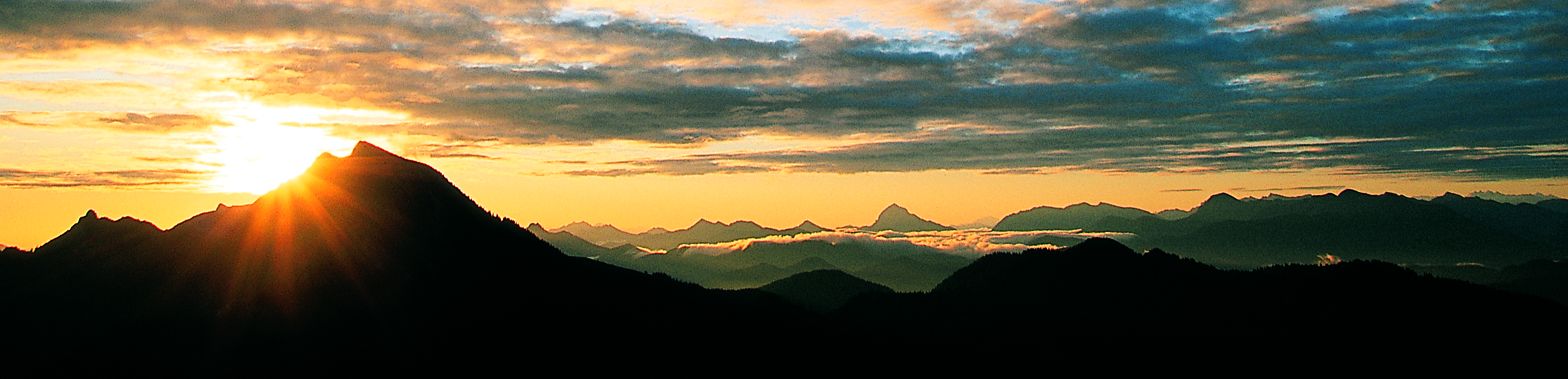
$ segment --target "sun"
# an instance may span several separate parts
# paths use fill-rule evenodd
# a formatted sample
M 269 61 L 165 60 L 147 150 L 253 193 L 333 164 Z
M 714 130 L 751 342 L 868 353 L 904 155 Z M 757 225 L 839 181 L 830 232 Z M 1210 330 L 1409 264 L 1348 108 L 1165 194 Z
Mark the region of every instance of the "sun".
M 263 194 L 302 173 L 324 152 L 340 155 L 348 154 L 357 140 L 335 135 L 331 127 L 341 125 L 385 124 L 407 119 L 404 115 L 383 111 L 356 109 L 339 109 L 304 106 L 272 106 L 244 100 L 233 100 L 221 104 L 220 116 L 228 125 L 212 127 L 212 148 L 197 158 L 200 162 L 217 168 L 207 183 L 208 190 L 215 192 Z
M 201 157 L 203 161 L 219 167 L 209 181 L 210 190 L 218 192 L 239 192 L 262 194 L 275 188 L 280 184 L 298 175 L 308 168 L 316 156 L 324 152 L 340 154 L 353 146 L 354 141 L 333 136 L 326 129 L 297 127 L 277 125 L 242 125 L 215 128 L 215 152 Z

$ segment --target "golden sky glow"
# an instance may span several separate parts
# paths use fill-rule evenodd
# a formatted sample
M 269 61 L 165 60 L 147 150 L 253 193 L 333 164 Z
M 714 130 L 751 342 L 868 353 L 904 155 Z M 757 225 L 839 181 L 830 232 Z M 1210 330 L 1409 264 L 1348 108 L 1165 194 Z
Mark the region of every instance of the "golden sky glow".
M 1563 196 L 1568 141 L 1561 130 L 1565 53 L 1548 49 L 1555 11 L 1522 12 L 1509 6 L 1399 1 L 1361 2 L 1238 1 L 1233 6 L 1167 5 L 1109 1 L 709 2 L 566 1 L 562 2 L 264 2 L 252 4 L 152 1 L 58 3 L 25 1 L 0 6 L 11 24 L 0 30 L 0 199 L 0 244 L 34 247 L 62 231 L 89 207 L 109 216 L 132 215 L 166 227 L 222 202 L 244 203 L 304 170 L 319 153 L 345 154 L 364 139 L 440 169 L 483 205 L 510 218 L 552 226 L 582 220 L 634 229 L 684 227 L 697 219 L 750 220 L 781 228 L 809 219 L 826 226 L 867 223 L 888 203 L 896 202 L 940 223 L 959 224 L 1039 206 L 1101 201 L 1150 209 L 1189 208 L 1216 191 L 1244 195 L 1322 193 L 1342 188 L 1419 195 L 1486 190 Z M 1375 30 L 1379 25 L 1450 20 L 1474 13 L 1513 18 L 1492 26 L 1438 25 L 1427 34 Z

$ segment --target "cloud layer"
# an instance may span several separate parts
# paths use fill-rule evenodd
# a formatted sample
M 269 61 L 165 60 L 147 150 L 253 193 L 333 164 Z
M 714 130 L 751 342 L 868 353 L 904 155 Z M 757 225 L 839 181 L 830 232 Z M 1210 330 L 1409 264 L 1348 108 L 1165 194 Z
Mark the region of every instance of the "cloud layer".
M 876 247 L 880 251 L 939 252 L 960 255 L 976 255 L 1000 252 L 1017 252 L 1032 248 L 1055 248 L 1060 246 L 1049 244 L 1028 244 L 1041 237 L 1061 237 L 1065 239 L 1085 239 L 1091 237 L 1123 238 L 1131 235 L 1119 233 L 1085 233 L 1074 231 L 995 231 L 983 229 L 920 232 L 901 232 L 829 231 L 782 236 L 772 236 L 718 243 L 700 244 L 684 244 L 672 251 L 686 254 L 717 255 L 744 250 L 754 244 L 787 244 L 811 241 L 827 242 L 834 245 L 847 244 Z
M 1009 1 L 817 2 L 762 4 L 726 2 L 689 6 L 632 2 L 383 1 L 338 3 L 153 1 L 147 2 L 8 2 L 0 12 L 0 41 L 11 47 L 7 59 L 59 59 L 92 50 L 193 51 L 231 62 L 231 73 L 212 82 L 275 104 L 302 101 L 407 112 L 412 119 L 395 130 L 450 140 L 426 149 L 453 158 L 493 158 L 487 148 L 634 141 L 670 147 L 697 146 L 761 135 L 842 142 L 833 146 L 769 148 L 589 162 L 555 174 L 598 176 L 756 172 L 852 172 L 960 169 L 1012 174 L 1081 170 L 1146 172 L 1284 171 L 1329 168 L 1353 174 L 1456 175 L 1482 180 L 1568 176 L 1568 35 L 1568 7 L 1559 1 L 1120 1 L 1036 2 Z M 99 108 L 90 125 L 135 130 L 182 129 L 213 117 Z M 38 94 L 47 79 L 17 80 L 0 78 L 0 96 Z M 55 118 L 15 112 L 0 114 L 0 126 L 37 126 Z

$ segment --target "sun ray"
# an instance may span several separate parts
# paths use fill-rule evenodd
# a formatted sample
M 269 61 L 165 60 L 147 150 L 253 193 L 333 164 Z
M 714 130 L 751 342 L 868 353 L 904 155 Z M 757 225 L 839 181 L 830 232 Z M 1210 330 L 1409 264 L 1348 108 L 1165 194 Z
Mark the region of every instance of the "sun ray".
M 333 126 L 350 125 L 378 125 L 395 123 L 407 120 L 406 114 L 371 109 L 333 108 L 301 105 L 279 106 L 266 104 L 233 94 L 208 95 L 213 101 L 205 102 L 205 107 L 213 110 L 225 124 L 212 127 L 212 149 L 196 158 L 201 162 L 218 168 L 207 183 L 208 190 L 216 192 L 237 192 L 261 194 L 300 174 L 323 152 L 346 154 L 356 142 L 356 138 L 347 138 L 334 133 Z

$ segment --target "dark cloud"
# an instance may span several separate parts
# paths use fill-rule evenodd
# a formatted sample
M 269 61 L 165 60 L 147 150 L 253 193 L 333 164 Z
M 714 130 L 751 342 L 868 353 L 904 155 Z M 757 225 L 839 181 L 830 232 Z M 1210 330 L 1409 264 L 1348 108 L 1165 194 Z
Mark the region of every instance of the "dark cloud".
M 581 144 L 607 140 L 632 140 L 671 144 L 698 144 L 764 133 L 826 138 L 875 135 L 885 139 L 831 150 L 757 151 L 611 163 L 618 168 L 571 171 L 570 175 L 696 174 L 717 172 L 806 171 L 842 172 L 976 169 L 1000 175 L 1078 169 L 1143 172 L 1338 169 L 1359 173 L 1459 175 L 1481 180 L 1567 176 L 1568 65 L 1568 13 L 1559 1 L 1493 1 L 1418 3 L 1335 1 L 1236 1 L 1096 1 L 1054 5 L 1054 12 L 998 11 L 1006 30 L 971 28 L 956 34 L 911 39 L 843 31 L 799 32 L 788 40 L 766 41 L 706 36 L 687 24 L 619 16 L 590 21 L 558 17 L 542 2 L 503 9 L 494 5 L 336 5 L 79 2 L 24 3 L 6 8 L 0 36 L 26 51 L 86 43 L 148 43 L 216 34 L 228 36 L 302 34 L 312 38 L 266 55 L 251 82 L 263 93 L 319 95 L 408 111 L 427 122 L 403 130 L 458 138 L 489 138 L 499 144 Z M 931 133 L 920 126 L 932 122 L 976 123 L 1001 132 Z M 468 157 L 493 156 L 470 148 L 428 152 L 429 156 Z

